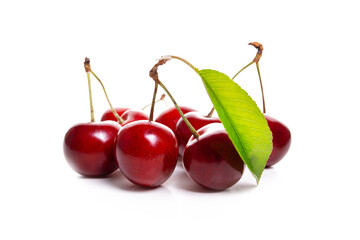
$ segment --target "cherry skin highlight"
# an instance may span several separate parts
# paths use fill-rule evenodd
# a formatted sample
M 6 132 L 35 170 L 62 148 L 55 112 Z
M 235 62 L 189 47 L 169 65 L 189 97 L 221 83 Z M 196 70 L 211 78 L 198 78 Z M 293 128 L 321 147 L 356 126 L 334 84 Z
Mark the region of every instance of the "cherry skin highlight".
M 291 133 L 290 131 L 284 124 L 277 120 L 269 116 L 265 115 L 265 119 L 267 120 L 269 127 L 272 132 L 273 136 L 273 148 L 272 153 L 271 153 L 267 162 L 266 167 L 270 167 L 277 163 L 285 156 L 289 149 L 291 144 Z
M 82 123 L 75 125 L 69 129 L 64 138 L 63 148 L 65 157 L 71 167 L 80 174 L 87 177 L 103 177 L 112 173 L 118 168 L 114 154 L 114 142 L 120 129 L 120 125 L 111 121 L 105 121 L 107 122 L 94 123 L 96 122 L 88 123 Z
M 116 140 L 116 158 L 119 168 L 126 178 L 135 184 L 145 187 L 158 187 L 170 177 L 176 167 L 178 154 L 178 145 L 174 133 L 167 127 L 159 123 L 143 120 L 133 122 L 123 127 L 119 133 Z
M 111 109 L 107 109 L 109 110 L 106 110 L 103 114 L 101 118 L 101 121 L 104 121 L 109 120 L 117 122 L 117 120 L 114 115 Z M 130 109 L 128 108 L 114 108 L 118 115 L 120 116 L 126 111 Z
M 192 135 L 192 133 L 191 132 L 182 118 L 180 118 L 176 126 L 175 134 L 179 145 L 179 154 L 182 156 L 186 145 Z M 204 116 L 197 112 L 190 112 L 185 114 L 185 116 L 194 128 L 196 130 L 197 130 L 208 124 L 213 123 L 220 123 L 222 122 L 218 119 L 220 118 L 212 117 L 208 117 Z
M 185 148 L 183 158 L 183 165 L 188 175 L 198 184 L 206 188 L 214 190 L 224 190 L 236 184 L 242 177 L 244 169 L 244 163 L 238 153 L 221 123 L 211 123 L 199 129 L 198 132 L 200 136 L 198 140 L 192 136 Z
M 175 133 L 176 127 L 176 125 L 181 116 L 175 107 L 171 107 L 167 109 L 160 114 L 158 116 L 154 121 L 162 124 L 168 127 Z M 180 106 L 181 111 L 185 114 L 189 112 L 190 112 L 197 111 L 193 109 L 185 106 Z
M 150 118 L 146 114 L 140 111 L 134 110 L 126 110 L 121 116 L 122 119 L 125 120 L 121 125 L 122 126 L 124 126 L 132 122 L 142 120 L 147 120 Z

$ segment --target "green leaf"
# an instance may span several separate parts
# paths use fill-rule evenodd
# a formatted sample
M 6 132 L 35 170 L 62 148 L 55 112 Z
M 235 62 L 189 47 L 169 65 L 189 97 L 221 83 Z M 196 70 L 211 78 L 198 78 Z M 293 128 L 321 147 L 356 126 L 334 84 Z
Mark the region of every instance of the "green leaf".
M 238 84 L 233 81 L 226 75 L 214 70 L 206 69 L 198 71 L 202 79 L 208 94 L 229 136 L 242 159 L 254 176 L 258 183 L 265 167 L 273 146 L 272 141 L 272 133 L 263 114 L 249 95 Z

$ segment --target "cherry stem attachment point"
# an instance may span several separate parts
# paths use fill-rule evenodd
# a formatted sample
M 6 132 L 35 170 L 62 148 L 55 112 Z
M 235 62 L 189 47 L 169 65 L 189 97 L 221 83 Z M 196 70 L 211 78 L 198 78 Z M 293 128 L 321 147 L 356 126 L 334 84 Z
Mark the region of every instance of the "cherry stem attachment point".
M 153 121 L 154 111 L 155 104 L 156 100 L 155 102 L 158 87 L 158 83 L 156 81 L 155 84 L 153 96 L 152 100 L 150 113 L 149 120 L 150 122 Z
M 91 122 L 95 122 L 94 111 L 92 98 L 91 83 L 89 71 L 91 71 L 90 63 L 90 59 L 86 57 L 84 63 L 84 67 L 87 74 L 88 86 L 89 91 L 90 107 L 91 118 Z
M 149 74 L 151 78 L 155 81 L 155 83 L 161 86 L 172 101 L 175 107 L 179 113 L 189 129 L 193 135 L 196 139 L 199 139 L 200 135 L 199 134 L 194 128 L 188 120 L 184 115 L 182 111 L 169 91 L 161 81 L 159 80 L 158 75 L 158 71 L 157 71 L 159 66 L 164 64 L 174 56 L 165 57 L 167 58 L 163 57 L 161 58 L 158 63 L 156 63 L 152 69 L 151 69 Z M 197 72 L 198 72 L 196 68 L 189 63 L 188 65 L 193 67 L 192 68 Z M 174 57 L 182 61 L 186 61 L 187 62 L 186 60 L 176 57 Z

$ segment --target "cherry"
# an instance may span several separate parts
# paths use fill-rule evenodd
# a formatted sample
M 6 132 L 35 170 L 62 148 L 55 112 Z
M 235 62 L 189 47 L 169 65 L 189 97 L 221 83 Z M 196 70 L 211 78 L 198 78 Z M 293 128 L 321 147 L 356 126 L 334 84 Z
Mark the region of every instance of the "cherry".
M 73 169 L 80 174 L 89 177 L 102 177 L 114 172 L 117 168 L 117 164 L 114 155 L 114 141 L 120 128 L 120 125 L 114 122 L 110 121 L 95 123 L 94 113 L 92 100 L 90 76 L 90 72 L 94 74 L 91 70 L 90 63 L 90 59 L 86 58 L 84 64 L 85 70 L 87 74 L 89 91 L 90 102 L 91 122 L 89 123 L 82 123 L 75 125 L 69 129 L 65 136 L 63 146 L 65 158 Z M 103 86 L 100 80 L 98 79 L 102 86 Z M 105 95 L 107 96 L 104 88 Z
M 175 134 L 179 145 L 179 153 L 182 157 L 186 144 L 188 143 L 189 139 L 192 135 L 192 134 L 188 127 L 182 118 L 180 118 L 176 126 Z M 221 123 L 221 122 L 218 118 L 214 117 L 204 116 L 197 112 L 190 112 L 185 114 L 185 116 L 194 128 L 196 130 L 197 130 L 204 126 L 208 124 L 218 122 L 216 123 Z
M 154 120 L 157 122 L 167 126 L 168 126 L 174 133 L 176 129 L 176 125 L 181 116 L 176 108 L 177 107 L 170 107 L 157 116 L 158 117 Z M 190 112 L 197 111 L 193 109 L 192 108 L 184 106 L 181 106 L 179 107 L 184 114 Z
M 185 148 L 183 156 L 183 165 L 188 175 L 198 184 L 206 188 L 216 190 L 224 190 L 236 184 L 242 177 L 244 169 L 244 163 L 233 145 L 221 123 L 211 123 L 198 130 L 200 137 L 197 139 L 192 136 Z
M 284 124 L 277 120 L 269 116 L 265 115 L 265 119 L 266 119 L 271 130 L 273 135 L 273 150 L 267 162 L 266 167 L 270 167 L 277 163 L 285 156 L 289 149 L 291 144 L 291 133 L 290 131 Z
M 66 160 L 75 171 L 84 176 L 91 177 L 102 177 L 110 174 L 118 168 L 114 154 L 114 141 L 121 126 L 115 122 L 107 121 L 98 123 L 93 122 L 89 123 L 83 123 L 77 124 L 70 128 L 66 134 L 64 140 L 63 149 Z
M 140 111 L 134 110 L 126 110 L 121 116 L 121 118 L 125 121 L 121 123 L 121 126 L 125 126 L 125 125 L 135 121 L 142 120 L 147 120 L 150 118 L 146 114 Z
M 107 109 L 109 110 L 106 110 L 103 114 L 101 118 L 101 121 L 104 121 L 109 120 L 117 122 L 118 121 L 114 115 L 111 109 Z M 114 108 L 114 109 L 120 117 L 125 111 L 129 110 L 129 108 L 128 108 Z
M 174 133 L 167 127 L 159 123 L 143 120 L 141 120 L 125 125 L 119 133 L 116 140 L 116 159 L 119 167 L 124 176 L 132 182 L 138 185 L 146 187 L 155 187 L 159 186 L 169 178 L 173 172 L 177 164 L 178 146 Z

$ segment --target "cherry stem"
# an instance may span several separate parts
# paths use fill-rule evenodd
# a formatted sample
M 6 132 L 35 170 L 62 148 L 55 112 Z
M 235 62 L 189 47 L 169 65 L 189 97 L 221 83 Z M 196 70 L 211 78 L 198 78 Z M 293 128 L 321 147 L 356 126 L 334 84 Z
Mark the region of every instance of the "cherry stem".
M 86 57 L 84 63 L 84 67 L 87 74 L 88 84 L 89 93 L 90 105 L 91 121 L 91 122 L 95 122 L 94 111 L 92 98 L 91 83 L 89 71 L 91 71 L 90 63 L 90 59 Z
M 158 83 L 164 90 L 169 96 L 179 113 L 189 129 L 195 138 L 197 139 L 201 136 L 200 135 L 194 128 L 185 116 L 180 108 L 173 97 L 172 96 L 168 90 L 163 84 L 163 83 L 159 81 Z
M 164 94 L 163 93 L 159 99 L 154 102 L 156 103 L 162 101 L 164 101 L 165 105 L 167 106 L 167 105 L 164 99 L 165 99 L 166 95 Z M 150 104 L 149 104 L 145 106 L 141 109 L 144 110 L 148 107 L 152 105 Z
M 153 121 L 154 110 L 155 104 L 156 100 L 155 102 L 158 87 L 158 83 L 156 81 L 155 84 L 153 96 L 152 100 L 150 113 L 149 120 L 150 122 Z
M 262 92 L 263 108 L 263 113 L 266 113 L 265 100 L 263 87 L 260 73 L 259 63 L 257 62 L 256 61 L 256 65 L 259 78 L 261 90 Z
M 118 114 L 113 107 L 110 101 L 104 86 L 102 82 L 96 74 L 90 69 L 90 71 L 92 74 L 98 81 L 102 87 L 107 100 L 111 110 L 116 118 L 121 125 L 124 121 Z
M 185 116 L 173 97 L 169 91 L 161 81 L 159 80 L 158 75 L 158 71 L 157 71 L 159 66 L 164 64 L 174 56 L 168 56 L 161 59 L 160 59 L 158 63 L 156 63 L 152 69 L 151 69 L 149 74 L 151 78 L 155 81 L 155 83 L 161 86 L 172 101 L 175 107 L 179 113 L 185 123 L 193 135 L 196 139 L 199 139 L 200 135 L 194 128 Z M 191 64 L 185 60 L 181 58 L 177 57 L 173 57 L 180 60 L 186 63 L 191 67 L 197 72 L 198 72 L 196 68 Z
M 189 62 L 186 60 L 180 57 L 170 55 L 169 57 L 175 59 L 177 59 L 183 62 L 192 68 L 195 72 L 199 74 L 199 72 L 197 68 Z
M 238 71 L 232 79 L 233 81 L 239 73 L 240 73 L 245 69 L 254 63 L 254 61 L 251 62 L 244 67 L 239 71 Z
M 212 108 L 208 114 L 209 115 L 206 115 L 207 118 L 211 118 L 215 110 L 215 109 L 213 106 Z
M 263 44 L 261 44 L 257 42 L 252 42 L 248 44 L 254 46 L 258 50 L 256 55 L 254 59 L 247 65 L 240 70 L 232 79 L 233 81 L 237 75 L 245 69 L 254 63 L 256 63 L 256 66 L 259 78 L 262 95 L 263 109 L 263 113 L 266 113 L 265 100 L 263 86 L 260 73 L 259 62 L 262 56 L 263 50 L 264 49 L 262 45 Z

